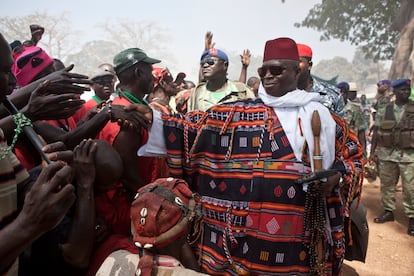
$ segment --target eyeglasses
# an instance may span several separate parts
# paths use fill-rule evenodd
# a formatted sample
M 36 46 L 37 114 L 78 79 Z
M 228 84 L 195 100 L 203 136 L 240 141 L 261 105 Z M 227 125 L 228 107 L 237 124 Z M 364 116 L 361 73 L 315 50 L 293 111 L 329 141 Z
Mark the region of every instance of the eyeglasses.
M 112 86 L 114 84 L 114 80 L 112 79 L 105 79 L 101 78 L 99 79 L 100 78 L 92 80 L 94 84 L 97 84 L 103 86 Z
M 200 61 L 200 65 L 204 65 L 206 63 L 211 66 L 212 65 L 214 65 L 218 60 L 218 59 L 211 57 L 207 57 L 205 58 Z
M 34 57 L 39 54 L 40 54 L 42 50 L 40 48 L 39 50 L 32 53 L 28 55 L 22 57 L 17 60 L 17 65 L 19 69 L 21 69 L 25 66 L 31 61 L 32 67 L 36 67 L 43 63 L 44 60 L 42 58 Z
M 264 66 L 259 68 L 258 69 L 258 75 L 262 78 L 264 78 L 268 70 L 273 76 L 281 75 L 287 68 L 288 67 L 278 66 Z

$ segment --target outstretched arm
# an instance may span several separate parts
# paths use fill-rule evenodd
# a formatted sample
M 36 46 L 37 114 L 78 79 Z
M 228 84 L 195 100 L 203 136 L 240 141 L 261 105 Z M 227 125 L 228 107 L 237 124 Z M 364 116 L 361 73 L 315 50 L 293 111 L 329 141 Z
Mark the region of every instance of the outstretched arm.
M 95 167 L 94 158 L 97 147 L 96 142 L 89 140 L 85 140 L 75 147 L 73 155 L 73 163 L 70 165 L 74 168 L 76 185 L 76 203 L 75 213 L 73 218 L 69 235 L 67 242 L 61 246 L 63 256 L 66 262 L 72 266 L 79 268 L 86 268 L 88 265 L 94 242 L 95 220 L 95 205 L 93 187 L 95 179 Z
M 247 69 L 250 63 L 251 54 L 249 50 L 250 49 L 245 49 L 242 55 L 240 55 L 242 65 L 241 72 L 239 79 L 240 82 L 246 83 L 247 79 Z

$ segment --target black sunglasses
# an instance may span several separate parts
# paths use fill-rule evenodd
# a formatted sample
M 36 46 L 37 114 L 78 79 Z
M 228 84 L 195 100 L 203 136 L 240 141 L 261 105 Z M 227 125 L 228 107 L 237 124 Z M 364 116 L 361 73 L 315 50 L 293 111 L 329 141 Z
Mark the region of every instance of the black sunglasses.
M 35 56 L 39 54 L 42 50 L 40 48 L 39 50 L 32 53 L 28 55 L 22 57 L 17 60 L 17 65 L 19 69 L 21 69 L 28 64 L 29 61 L 31 61 L 32 67 L 36 67 L 43 63 L 44 60 L 41 58 L 36 58 L 38 57 L 32 58 Z
M 103 86 L 112 86 L 114 83 L 114 79 L 112 78 L 113 79 L 103 78 L 98 78 L 91 81 L 95 84 L 97 84 Z
M 262 78 L 264 78 L 268 70 L 273 76 L 281 75 L 287 68 L 288 67 L 279 66 L 263 66 L 258 68 L 258 75 Z
M 207 57 L 205 58 L 200 61 L 200 65 L 204 65 L 206 63 L 209 65 L 213 65 L 219 60 L 212 57 Z

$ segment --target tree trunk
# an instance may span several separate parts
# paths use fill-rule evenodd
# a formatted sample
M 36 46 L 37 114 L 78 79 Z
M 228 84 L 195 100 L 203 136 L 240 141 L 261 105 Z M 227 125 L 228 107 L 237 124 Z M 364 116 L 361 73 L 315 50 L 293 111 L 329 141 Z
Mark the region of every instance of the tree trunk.
M 410 57 L 413 50 L 414 30 L 414 16 L 404 27 L 401 31 L 398 43 L 396 48 L 388 77 L 391 81 L 399 78 L 410 78 L 412 73 L 412 65 L 410 61 Z

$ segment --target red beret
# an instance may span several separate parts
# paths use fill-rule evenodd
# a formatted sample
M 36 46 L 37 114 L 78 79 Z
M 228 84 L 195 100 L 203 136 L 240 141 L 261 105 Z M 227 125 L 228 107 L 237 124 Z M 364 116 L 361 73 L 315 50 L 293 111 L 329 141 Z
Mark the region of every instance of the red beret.
M 299 61 L 299 58 L 297 46 L 294 40 L 285 37 L 283 38 L 279 38 L 272 40 L 267 41 L 265 45 L 265 48 L 263 57 L 263 61 L 265 61 L 275 59 L 283 59 L 294 60 Z
M 298 52 L 300 57 L 308 57 L 312 58 L 312 53 L 313 55 L 311 47 L 307 46 L 309 45 L 301 44 L 297 44 Z

